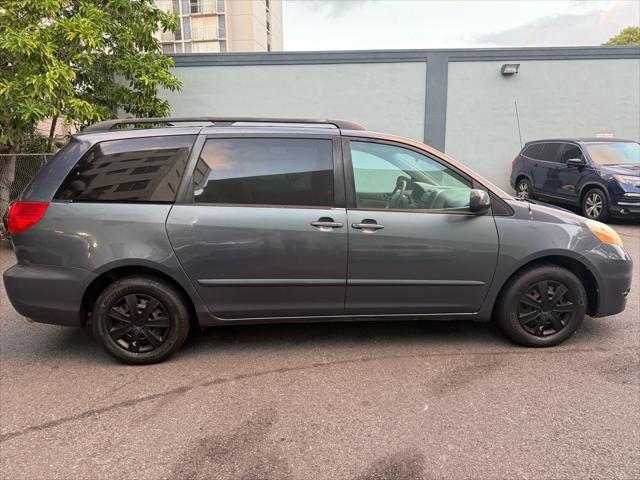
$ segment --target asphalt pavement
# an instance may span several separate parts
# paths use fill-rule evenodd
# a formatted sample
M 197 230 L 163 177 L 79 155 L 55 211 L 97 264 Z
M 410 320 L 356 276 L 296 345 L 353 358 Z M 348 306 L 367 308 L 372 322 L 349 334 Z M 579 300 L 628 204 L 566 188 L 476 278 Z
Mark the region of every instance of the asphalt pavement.
M 26 323 L 12 308 L 0 287 L 0 476 L 1 480 L 36 479 L 350 479 L 354 480 L 481 479 L 527 479 L 640 478 L 640 268 L 636 267 L 629 305 L 624 313 L 604 319 L 586 318 L 581 331 L 561 346 L 549 349 L 528 349 L 513 345 L 486 323 L 385 321 L 381 322 L 218 327 L 192 336 L 179 354 L 162 364 L 139 367 L 120 365 L 99 348 L 89 330 Z M 614 223 L 636 265 L 640 265 L 640 226 Z M 8 244 L 2 241 L 0 272 L 16 261 Z

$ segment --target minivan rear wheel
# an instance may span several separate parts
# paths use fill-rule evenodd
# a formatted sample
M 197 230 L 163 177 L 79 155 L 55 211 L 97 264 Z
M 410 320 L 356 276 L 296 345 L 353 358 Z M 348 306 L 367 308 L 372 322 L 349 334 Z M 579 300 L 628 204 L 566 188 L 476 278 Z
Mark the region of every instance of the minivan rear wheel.
M 186 340 L 189 330 L 189 312 L 182 297 L 174 287 L 156 278 L 145 276 L 133 276 L 120 279 L 106 287 L 99 297 L 94 307 L 92 318 L 94 336 L 111 355 L 123 362 L 133 364 L 147 364 L 162 361 L 177 351 Z
M 606 221 L 609 217 L 609 205 L 607 197 L 603 190 L 597 188 L 593 188 L 584 195 L 582 203 L 582 210 L 583 216 L 587 217 L 587 218 L 599 221 Z
M 577 276 L 565 268 L 550 265 L 537 267 L 521 272 L 511 279 L 505 287 L 497 308 L 497 321 L 503 332 L 512 340 L 522 345 L 533 347 L 547 347 L 560 344 L 572 335 L 581 325 L 586 312 L 587 301 L 585 289 Z

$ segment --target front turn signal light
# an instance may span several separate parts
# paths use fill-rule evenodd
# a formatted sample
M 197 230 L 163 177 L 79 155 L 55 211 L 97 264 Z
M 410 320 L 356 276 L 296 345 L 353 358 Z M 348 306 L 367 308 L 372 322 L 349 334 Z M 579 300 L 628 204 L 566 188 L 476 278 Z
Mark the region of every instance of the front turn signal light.
M 607 225 L 597 221 L 591 220 L 586 220 L 585 223 L 588 228 L 604 243 L 616 245 L 623 247 L 623 242 L 621 238 L 617 232 L 613 229 Z

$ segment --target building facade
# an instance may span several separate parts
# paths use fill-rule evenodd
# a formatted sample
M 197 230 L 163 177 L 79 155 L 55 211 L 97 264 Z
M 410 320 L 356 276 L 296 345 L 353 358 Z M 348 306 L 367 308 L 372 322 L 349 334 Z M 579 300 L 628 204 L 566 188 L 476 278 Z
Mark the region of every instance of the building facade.
M 159 34 L 163 50 L 165 54 L 184 53 L 254 52 L 282 51 L 283 45 L 282 20 L 282 0 L 157 0 L 159 7 L 165 11 L 178 13 L 180 20 L 179 25 L 175 32 L 163 32 Z
M 524 142 L 541 138 L 609 136 L 640 140 L 640 47 L 571 47 L 567 48 L 536 48 L 319 52 L 280 52 L 268 54 L 182 55 L 174 57 L 176 65 L 173 71 L 184 83 L 181 92 L 162 92 L 171 105 L 171 115 L 244 116 L 310 118 L 341 118 L 356 121 L 371 130 L 397 134 L 426 143 L 450 155 L 500 186 L 508 189 L 511 163 Z

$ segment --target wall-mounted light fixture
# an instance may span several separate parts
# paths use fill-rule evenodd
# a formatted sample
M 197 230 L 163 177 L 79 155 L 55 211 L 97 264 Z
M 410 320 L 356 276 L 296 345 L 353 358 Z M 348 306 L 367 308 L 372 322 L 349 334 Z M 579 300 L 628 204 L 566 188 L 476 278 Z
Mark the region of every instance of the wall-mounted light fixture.
M 518 73 L 519 68 L 520 64 L 503 64 L 501 68 L 501 74 L 504 76 L 508 76 L 513 75 Z

